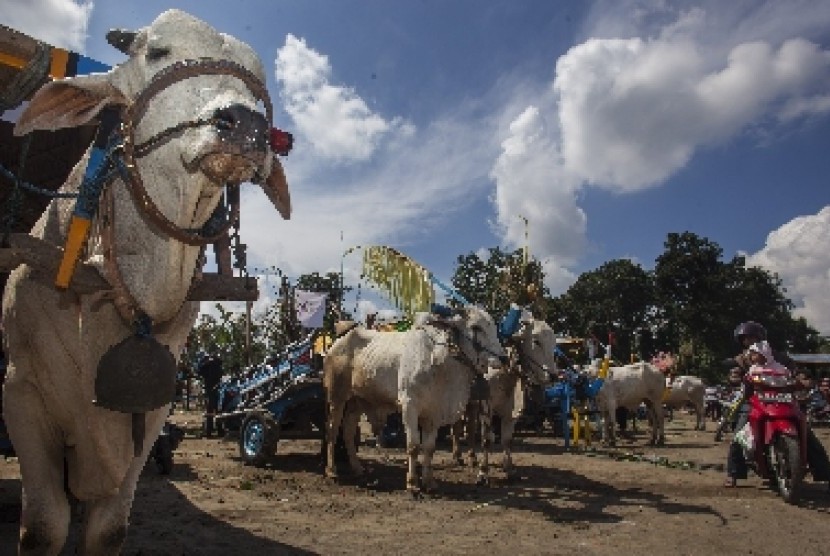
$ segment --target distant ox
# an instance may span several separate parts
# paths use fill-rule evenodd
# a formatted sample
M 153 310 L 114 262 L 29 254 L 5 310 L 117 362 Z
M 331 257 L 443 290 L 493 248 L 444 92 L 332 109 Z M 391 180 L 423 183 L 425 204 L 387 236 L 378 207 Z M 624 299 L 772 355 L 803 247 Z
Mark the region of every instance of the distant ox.
M 459 441 L 466 423 L 466 436 L 468 447 L 468 458 L 471 465 L 478 464 L 475 452 L 475 439 L 481 422 L 484 426 L 481 435 L 483 458 L 481 468 L 486 470 L 489 462 L 491 421 L 494 416 L 500 417 L 500 442 L 503 450 L 502 469 L 508 478 L 514 478 L 516 472 L 512 462 L 512 439 L 524 392 L 523 386 L 533 385 L 540 387 L 550 379 L 548 373 L 555 370 L 555 359 L 556 337 L 552 328 L 543 320 L 534 319 L 529 312 L 525 312 L 518 330 L 506 340 L 509 364 L 495 368 L 490 368 L 485 376 L 487 385 L 485 399 L 479 400 L 470 399 L 463 421 L 456 422 L 452 430 L 453 458 L 457 461 L 462 461 Z M 480 473 L 481 478 L 487 473 Z
M 488 313 L 476 306 L 468 306 L 449 315 L 445 313 L 421 316 L 418 324 L 406 332 L 381 332 L 360 327 L 354 329 L 334 342 L 326 356 L 324 364 L 324 378 L 329 416 L 327 426 L 327 477 L 338 477 L 334 457 L 335 443 L 342 423 L 343 437 L 352 471 L 358 476 L 364 473 L 355 450 L 354 435 L 360 415 L 364 413 L 375 423 L 380 423 L 391 413 L 401 410 L 407 445 L 408 465 L 406 485 L 410 491 L 431 490 L 437 487 L 433 477 L 432 461 L 438 428 L 460 419 L 469 399 L 471 386 L 477 374 L 486 372 L 489 366 L 497 366 L 507 358 L 499 342 L 494 321 Z M 422 454 L 421 486 L 419 485 L 416 466 L 418 454 Z
M 705 430 L 705 405 L 704 400 L 706 387 L 699 377 L 683 375 L 675 378 L 666 389 L 663 399 L 663 404 L 670 410 L 681 408 L 688 403 L 694 407 L 696 415 L 696 421 L 695 430 Z
M 620 407 L 634 409 L 642 402 L 646 402 L 651 418 L 651 434 L 650 443 L 655 445 L 664 443 L 664 417 L 662 403 L 665 380 L 663 373 L 651 363 L 642 362 L 619 367 L 610 367 L 608 375 L 597 395 L 597 402 L 603 421 L 603 441 L 608 444 L 615 444 L 616 409 Z
M 172 353 L 166 356 L 174 365 L 197 315 L 198 303 L 187 301 L 188 291 L 200 268 L 200 240 L 193 239 L 192 231 L 201 229 L 223 197 L 223 188 L 247 181 L 262 181 L 267 195 L 286 219 L 290 213 L 288 192 L 279 163 L 268 148 L 271 110 L 262 64 L 249 46 L 182 12 L 170 10 L 136 33 L 121 31 L 107 36 L 129 58 L 107 73 L 49 82 L 35 95 L 17 123 L 16 134 L 84 125 L 120 110 L 123 134 L 133 139 L 135 164 L 109 184 L 101 199 L 82 261 L 96 267 L 112 288 L 104 295 L 82 295 L 70 289 L 61 293 L 48 282 L 36 280 L 36 269 L 23 264 L 12 273 L 4 293 L 3 312 L 8 369 L 3 395 L 4 417 L 20 463 L 23 493 L 19 554 L 59 554 L 66 541 L 71 513 L 65 485 L 85 508 L 79 552 L 88 555 L 117 555 L 125 538 L 137 479 L 169 411 L 169 404 L 134 414 L 95 405 L 97 367 L 110 348 L 137 335 L 136 323 Z M 74 201 L 54 200 L 30 234 L 56 246 L 64 245 Z M 61 189 L 77 192 L 92 151 L 88 151 Z M 129 369 L 130 357 L 120 359 Z M 146 372 L 147 366 L 130 371 Z

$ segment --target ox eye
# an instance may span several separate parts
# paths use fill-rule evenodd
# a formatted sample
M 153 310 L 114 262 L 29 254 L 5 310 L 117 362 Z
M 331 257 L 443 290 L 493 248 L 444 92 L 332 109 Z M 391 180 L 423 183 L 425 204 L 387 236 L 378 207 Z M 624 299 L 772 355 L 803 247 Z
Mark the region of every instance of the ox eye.
M 154 61 L 162 59 L 170 54 L 170 48 L 164 47 L 152 47 L 152 46 L 148 48 L 146 56 L 146 60 Z

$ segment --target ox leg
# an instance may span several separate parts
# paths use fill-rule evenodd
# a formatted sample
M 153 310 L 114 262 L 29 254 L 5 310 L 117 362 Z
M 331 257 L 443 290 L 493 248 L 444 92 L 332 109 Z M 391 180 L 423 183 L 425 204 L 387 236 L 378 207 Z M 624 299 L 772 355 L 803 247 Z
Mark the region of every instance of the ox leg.
M 476 446 L 477 438 L 482 429 L 481 428 L 482 419 L 479 402 L 473 402 L 468 403 L 466 410 L 466 439 L 468 447 L 467 456 L 467 464 L 471 467 L 475 467 L 477 464 Z M 482 443 L 485 441 L 482 435 Z
M 344 415 L 346 403 L 345 401 L 334 401 L 328 400 L 328 413 L 326 425 L 326 463 L 325 476 L 329 478 L 336 479 L 338 475 L 335 457 L 335 448 L 342 420 Z
M 357 453 L 355 448 L 357 439 L 356 435 L 361 413 L 355 408 L 351 407 L 347 407 L 343 419 L 343 438 L 347 453 L 350 466 L 354 475 L 359 476 L 363 475 L 364 470 L 357 456 Z
M 422 469 L 421 482 L 423 487 L 427 492 L 431 492 L 437 490 L 437 484 L 434 478 L 432 461 L 436 446 L 437 434 L 437 428 L 431 425 L 422 427 L 422 437 L 421 441 L 422 457 Z
M 509 480 L 513 480 L 517 477 L 517 472 L 512 462 L 512 443 L 516 420 L 513 416 L 507 417 L 502 416 L 501 421 L 501 440 L 503 452 L 502 463 L 503 470 Z
M 658 446 L 665 444 L 664 427 L 664 422 L 665 416 L 663 410 L 663 405 L 660 403 L 652 403 L 650 406 L 650 414 L 652 418 L 651 433 L 651 444 Z
M 485 485 L 489 484 L 489 455 L 492 449 L 492 425 L 491 414 L 489 407 L 485 407 L 478 411 L 479 415 L 478 421 L 481 423 L 480 431 L 482 444 L 482 460 L 478 468 L 477 485 Z M 488 405 L 487 402 L 476 402 L 477 407 L 479 404 Z M 475 455 L 473 450 L 473 456 Z
M 602 443 L 607 446 L 615 446 L 616 442 L 616 406 L 609 406 L 604 413 Z
M 40 396 L 28 385 L 17 383 L 6 383 L 4 395 L 4 408 L 5 422 L 20 463 L 22 488 L 22 510 L 19 543 L 19 555 L 54 555 L 60 552 L 66 541 L 70 519 L 70 506 L 65 493 L 63 443 L 59 433 L 46 422 L 46 412 L 42 409 Z
M 407 404 L 404 404 L 402 410 L 402 420 L 406 435 L 406 450 L 408 458 L 408 465 L 406 481 L 406 486 L 411 492 L 415 492 L 419 491 L 419 480 L 417 466 L 417 459 L 421 450 L 420 437 L 420 432 L 418 426 L 418 416 L 416 411 Z
M 696 430 L 705 431 L 705 422 L 706 420 L 705 411 L 702 405 L 700 406 L 695 406 L 695 408 L 697 419 L 697 423 Z
M 464 419 L 458 419 L 451 427 L 451 434 L 452 450 L 451 457 L 454 462 L 459 465 L 463 465 L 463 459 L 461 455 L 461 450 L 460 441 L 464 431 L 465 424 Z
M 92 501 L 85 502 L 85 512 L 79 553 L 85 556 L 106 556 L 120 553 L 123 544 L 126 539 L 131 509 L 137 484 L 150 452 L 169 412 L 169 406 L 146 414 L 146 433 L 141 456 L 134 457 L 117 493 L 112 496 Z

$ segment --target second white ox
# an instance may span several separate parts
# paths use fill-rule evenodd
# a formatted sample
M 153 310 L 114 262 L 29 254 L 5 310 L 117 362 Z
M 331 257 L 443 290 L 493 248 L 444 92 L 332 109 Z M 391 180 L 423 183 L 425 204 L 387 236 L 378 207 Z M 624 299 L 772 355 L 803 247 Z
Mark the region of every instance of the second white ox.
M 664 416 L 662 403 L 665 381 L 663 373 L 651 363 L 642 362 L 620 367 L 611 367 L 603 385 L 597 395 L 598 406 L 603 420 L 603 441 L 608 444 L 615 444 L 615 416 L 617 407 L 636 408 L 641 402 L 645 402 L 651 415 L 651 436 L 650 443 L 655 445 L 664 443 Z
M 334 478 L 337 474 L 334 458 L 334 446 L 342 423 L 343 437 L 352 471 L 358 476 L 364 473 L 355 450 L 354 436 L 360 415 L 366 413 L 372 422 L 379 422 L 391 413 L 400 410 L 407 439 L 408 469 L 407 488 L 413 491 L 419 490 L 415 459 L 422 453 L 422 485 L 427 490 L 435 488 L 431 464 L 438 428 L 459 419 L 469 400 L 471 384 L 477 373 L 484 373 L 489 366 L 498 366 L 506 357 L 503 347 L 499 344 L 495 323 L 488 313 L 476 306 L 468 306 L 449 316 L 428 315 L 420 324 L 405 332 L 385 332 L 356 328 L 334 342 L 325 359 L 324 376 L 328 407 L 326 476 Z
M 705 430 L 705 413 L 704 406 L 705 386 L 700 377 L 684 375 L 675 378 L 671 383 L 669 388 L 667 388 L 663 398 L 663 402 L 666 407 L 670 409 L 678 409 L 682 407 L 687 403 L 691 403 L 695 410 L 696 414 L 696 421 L 695 430 Z
M 525 385 L 543 385 L 549 380 L 547 373 L 555 369 L 555 356 L 556 338 L 553 330 L 544 320 L 536 320 L 528 313 L 523 317 L 521 326 L 508 340 L 509 365 L 489 369 L 486 375 L 488 395 L 483 408 L 489 415 L 481 413 L 479 404 L 471 399 L 466 412 L 466 436 L 469 448 L 468 453 L 471 466 L 476 463 L 475 448 L 475 434 L 479 427 L 479 420 L 485 427 L 481 433 L 483 458 L 481 477 L 486 475 L 490 446 L 490 425 L 492 417 L 497 415 L 500 419 L 500 441 L 503 451 L 502 468 L 509 479 L 516 475 L 512 462 L 512 439 L 517 418 L 521 409 Z M 463 423 L 459 420 L 452 429 L 453 457 L 456 461 L 462 461 L 459 440 L 462 434 Z

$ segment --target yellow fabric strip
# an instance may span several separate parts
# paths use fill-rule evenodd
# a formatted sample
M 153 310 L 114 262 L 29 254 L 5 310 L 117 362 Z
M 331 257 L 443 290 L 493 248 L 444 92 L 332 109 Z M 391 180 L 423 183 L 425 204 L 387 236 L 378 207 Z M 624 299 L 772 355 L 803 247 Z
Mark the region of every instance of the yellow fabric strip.
M 53 79 L 58 79 L 66 76 L 66 70 L 69 58 L 69 52 L 63 49 L 53 47 L 51 50 L 51 64 L 49 74 Z
M 68 288 L 78 260 L 80 256 L 80 253 L 84 246 L 91 221 L 74 215 L 72 217 L 64 251 L 64 255 L 57 273 L 55 284 L 58 288 L 64 289 Z

